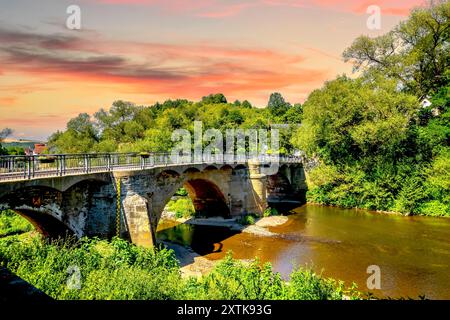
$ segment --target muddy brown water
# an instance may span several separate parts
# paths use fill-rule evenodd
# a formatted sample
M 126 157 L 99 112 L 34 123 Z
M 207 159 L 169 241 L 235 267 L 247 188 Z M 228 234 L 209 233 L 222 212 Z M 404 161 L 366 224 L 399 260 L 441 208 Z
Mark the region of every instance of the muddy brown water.
M 236 259 L 251 259 L 258 256 L 262 261 L 272 263 L 273 268 L 287 279 L 294 266 L 308 266 L 328 277 L 345 281 L 346 286 L 356 282 L 359 290 L 366 292 L 370 291 L 379 297 L 406 297 L 417 298 L 422 295 L 430 299 L 450 299 L 450 219 L 426 217 L 406 217 L 376 213 L 360 210 L 350 210 L 310 205 L 306 205 L 294 210 L 287 223 L 281 226 L 268 228 L 270 231 L 278 233 L 279 237 L 274 238 L 262 237 L 246 233 L 237 233 L 227 228 L 166 223 L 159 226 L 158 238 L 188 246 L 201 255 L 212 260 L 222 259 L 230 250 Z M 376 264 L 381 270 L 381 290 L 367 290 L 367 267 Z

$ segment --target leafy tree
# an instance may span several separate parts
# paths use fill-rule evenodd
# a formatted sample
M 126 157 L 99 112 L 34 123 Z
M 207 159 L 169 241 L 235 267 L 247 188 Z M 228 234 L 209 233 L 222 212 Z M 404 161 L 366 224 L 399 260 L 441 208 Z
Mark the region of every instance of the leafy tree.
M 286 102 L 282 95 L 279 93 L 272 93 L 269 99 L 267 107 L 271 115 L 275 117 L 279 117 L 285 114 L 291 106 L 288 102 Z
M 57 132 L 50 137 L 49 145 L 57 152 L 85 152 L 89 151 L 105 152 L 124 151 L 122 152 L 155 151 L 167 152 L 172 148 L 171 133 L 177 129 L 184 128 L 193 131 L 193 122 L 200 119 L 203 123 L 204 129 L 217 128 L 225 134 L 225 130 L 239 127 L 244 129 L 259 128 L 269 129 L 268 121 L 269 117 L 266 109 L 252 108 L 248 101 L 244 101 L 242 105 L 223 103 L 226 99 L 220 94 L 213 94 L 204 98 L 202 102 L 195 103 L 187 100 L 167 100 L 163 103 L 156 103 L 149 107 L 137 106 L 129 102 L 116 101 L 109 110 L 101 109 L 95 114 L 92 121 L 88 115 L 80 116 L 76 119 L 71 120 L 66 131 Z
M 230 110 L 232 111 L 228 112 L 226 122 L 231 124 L 239 126 L 240 125 L 244 122 L 244 119 L 240 111 L 238 110 Z
M 245 108 L 252 108 L 252 105 L 248 100 L 244 100 L 242 103 L 242 107 Z
M 324 88 L 313 92 L 303 106 L 302 125 L 294 135 L 292 140 L 295 145 L 319 160 L 319 164 L 309 175 L 308 180 L 310 188 L 308 195 L 310 201 L 347 207 L 358 207 L 381 210 L 392 210 L 408 214 L 423 214 L 439 216 L 450 215 L 450 191 L 448 174 L 450 131 L 450 87 L 449 22 L 450 2 L 446 1 L 413 11 L 409 19 L 401 23 L 389 33 L 375 38 L 360 36 L 344 53 L 345 59 L 354 61 L 356 70 L 362 70 L 363 74 L 354 81 L 344 76 L 325 84 Z M 426 96 L 431 102 L 431 106 L 423 107 L 419 103 Z
M 366 83 L 360 79 L 352 80 L 346 77 L 341 77 L 336 80 L 327 83 L 323 89 L 314 91 L 304 105 L 304 115 L 303 124 L 295 138 L 295 144 L 311 154 L 316 154 L 326 161 L 336 163 L 351 162 L 354 158 L 383 156 L 386 161 L 392 161 L 400 147 L 407 137 L 408 125 L 419 107 L 417 99 L 413 96 L 398 92 L 393 82 Z
M 299 104 L 294 104 L 294 106 L 293 107 L 288 109 L 284 116 L 284 122 L 288 123 L 289 124 L 300 124 L 302 120 L 303 112 L 303 107 L 302 105 L 298 103 Z
M 90 116 L 85 113 L 83 113 L 78 116 L 70 120 L 67 125 L 67 130 L 64 132 L 57 132 L 49 138 L 49 148 L 56 148 L 58 152 L 75 153 L 79 152 L 84 153 L 88 153 L 93 152 L 98 141 L 98 137 L 97 136 L 98 132 L 93 123 Z
M 223 103 L 225 104 L 227 103 L 227 99 L 226 98 L 223 94 L 219 93 L 217 94 L 211 94 L 207 96 L 203 97 L 201 102 L 204 104 L 219 104 Z
M 85 113 L 81 113 L 76 117 L 70 120 L 67 124 L 67 129 L 75 132 L 78 134 L 87 136 L 95 138 L 97 136 L 97 132 L 95 128 L 93 123 L 91 122 L 91 118 L 89 114 Z
M 12 147 L 7 147 L 5 148 L 6 152 L 6 154 L 11 155 L 25 155 L 25 151 L 24 148 L 17 146 L 10 146 Z
M 446 83 L 444 75 L 450 64 L 450 46 L 448 45 L 450 37 L 450 1 L 440 1 L 433 4 L 428 8 L 421 8 L 415 9 L 407 20 L 401 23 L 390 32 L 384 35 L 374 38 L 363 36 L 356 39 L 343 55 L 346 61 L 350 60 L 354 62 L 355 70 L 363 70 L 370 78 L 374 73 L 398 80 L 400 85 L 407 91 L 418 95 L 421 99 L 434 93 Z
M 13 132 L 13 130 L 9 128 L 5 128 L 0 131 L 0 142 L 2 142 L 6 137 L 10 136 Z
M 109 111 L 102 109 L 94 115 L 96 121 L 96 125 L 99 131 L 102 132 L 103 137 L 112 140 L 116 141 L 116 143 L 122 142 L 122 139 L 126 137 L 125 127 L 128 122 L 133 120 L 138 110 L 135 105 L 129 102 L 120 101 L 115 101 Z

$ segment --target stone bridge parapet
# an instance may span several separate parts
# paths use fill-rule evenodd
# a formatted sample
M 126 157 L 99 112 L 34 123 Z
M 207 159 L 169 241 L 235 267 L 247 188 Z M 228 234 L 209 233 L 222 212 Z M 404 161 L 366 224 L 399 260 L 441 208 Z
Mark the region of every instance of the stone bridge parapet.
M 305 202 L 306 186 L 302 158 L 279 158 L 277 162 L 248 159 L 227 164 L 211 162 L 195 163 L 176 163 L 170 162 L 168 155 L 155 155 L 151 157 L 133 154 L 114 154 L 106 156 L 64 155 L 48 156 L 44 159 L 32 158 L 26 159 L 7 157 L 0 157 L 0 210 L 10 209 L 30 220 L 45 236 L 56 237 L 69 232 L 79 237 L 88 236 L 111 237 L 117 235 L 130 239 L 134 243 L 145 246 L 154 246 L 157 226 L 164 208 L 175 192 L 182 187 L 186 188 L 197 213 L 201 215 L 230 217 L 253 213 L 262 214 L 267 207 L 288 203 L 293 208 Z M 272 166 L 271 170 L 267 170 L 267 166 Z

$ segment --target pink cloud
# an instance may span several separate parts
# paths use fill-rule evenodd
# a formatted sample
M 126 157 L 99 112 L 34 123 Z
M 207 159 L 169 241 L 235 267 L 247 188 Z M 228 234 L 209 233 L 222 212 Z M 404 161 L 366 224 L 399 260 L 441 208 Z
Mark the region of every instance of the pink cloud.
M 137 5 L 156 6 L 173 13 L 189 13 L 196 16 L 211 18 L 223 18 L 237 15 L 246 10 L 257 7 L 271 7 L 276 6 L 281 7 L 304 8 L 319 8 L 351 13 L 358 14 L 365 14 L 367 9 L 371 5 L 379 5 L 384 14 L 400 16 L 407 16 L 412 8 L 426 4 L 425 0 L 399 0 L 395 1 L 389 0 L 371 0 L 367 1 L 355 0 L 246 0 L 238 1 L 204 0 L 85 0 L 91 2 L 112 5 Z
M 410 11 L 416 7 L 423 6 L 427 3 L 423 0 L 399 0 L 395 1 L 389 0 L 366 0 L 364 1 L 359 1 L 352 4 L 351 9 L 354 12 L 360 14 L 364 14 L 367 12 L 367 8 L 372 5 L 376 5 L 380 7 L 382 14 L 385 14 L 399 16 L 405 16 L 409 15 Z
M 272 91 L 297 86 L 303 86 L 298 94 L 302 96 L 331 76 L 329 70 L 305 64 L 308 56 L 292 53 L 288 53 L 259 48 L 239 47 L 232 45 L 216 45 L 199 43 L 187 45 L 103 40 L 97 36 L 95 39 L 66 37 L 0 29 L 0 64 L 4 66 L 6 72 L 19 73 L 52 81 L 76 83 L 92 83 L 102 86 L 119 85 L 124 91 L 139 94 L 151 94 L 170 97 L 183 97 L 195 99 L 212 92 L 220 92 L 232 96 L 250 97 L 261 92 L 268 94 Z M 57 44 L 49 49 L 48 43 Z M 65 41 L 73 43 L 68 46 Z
M 202 12 L 201 12 L 196 15 L 202 17 L 215 18 L 220 18 L 232 16 L 236 16 L 244 10 L 258 5 L 258 3 L 254 2 L 256 3 L 245 3 L 235 4 L 229 5 L 220 9 L 221 10 Z
M 168 11 L 175 12 L 184 12 L 188 11 L 190 12 L 201 9 L 206 9 L 216 7 L 220 5 L 220 0 L 84 0 L 87 2 L 103 4 L 108 5 L 123 5 L 146 6 L 156 6 Z

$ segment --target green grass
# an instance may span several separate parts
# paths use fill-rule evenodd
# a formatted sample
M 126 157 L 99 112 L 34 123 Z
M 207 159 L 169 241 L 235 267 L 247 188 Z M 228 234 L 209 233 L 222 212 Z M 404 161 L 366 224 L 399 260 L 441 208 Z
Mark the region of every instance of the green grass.
M 264 212 L 263 216 L 266 217 L 274 216 L 278 216 L 279 214 L 278 210 L 275 208 L 268 207 Z
M 173 251 L 162 248 L 158 249 L 145 249 L 116 238 L 109 242 L 96 239 L 69 240 L 50 243 L 44 241 L 39 237 L 32 237 L 25 240 L 16 235 L 0 239 L 0 266 L 8 268 L 12 272 L 50 296 L 57 299 L 116 299 L 125 300 L 212 299 L 254 299 L 258 300 L 267 299 L 343 299 L 346 295 L 357 299 L 360 295 L 353 289 L 345 291 L 343 283 L 330 279 L 325 279 L 310 270 L 299 269 L 293 272 L 289 282 L 284 282 L 279 274 L 274 272 L 270 264 L 262 264 L 258 261 L 246 264 L 233 259 L 230 254 L 207 275 L 200 278 L 182 278 L 179 266 Z
M 246 215 L 241 217 L 238 221 L 240 224 L 245 226 L 248 225 L 254 225 L 256 222 L 257 217 L 258 219 L 258 215 L 256 214 L 248 214 Z
M 10 210 L 0 211 L 0 237 L 1 237 L 28 232 L 33 230 L 35 228 L 27 220 L 16 213 Z
M 179 198 L 176 200 L 170 200 L 168 204 L 167 205 L 168 210 L 175 213 L 176 218 L 190 218 L 194 216 L 195 214 L 195 209 L 193 205 L 192 200 L 188 197 L 184 197 L 186 198 Z
M 188 192 L 187 192 L 186 188 L 181 188 L 174 194 L 177 196 L 182 196 L 186 197 L 188 196 Z

